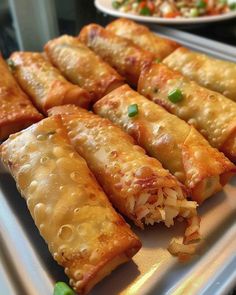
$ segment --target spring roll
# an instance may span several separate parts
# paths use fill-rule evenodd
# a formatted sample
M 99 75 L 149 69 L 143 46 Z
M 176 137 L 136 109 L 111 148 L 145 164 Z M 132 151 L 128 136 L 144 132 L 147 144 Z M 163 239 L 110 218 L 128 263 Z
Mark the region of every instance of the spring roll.
M 45 49 L 47 55 L 50 60 L 61 72 L 69 81 L 80 86 L 88 91 L 92 97 L 93 103 L 114 89 L 122 85 L 124 79 L 111 67 L 82 43 L 76 38 L 66 35 L 60 37 L 50 41 L 46 44 Z
M 200 86 L 196 83 L 183 76 L 178 72 L 173 71 L 163 64 L 154 64 L 144 70 L 139 80 L 138 91 L 146 97 L 159 104 L 171 112 L 195 127 L 210 143 L 213 147 L 217 148 L 233 161 L 236 162 L 236 103 L 220 94 L 207 89 Z M 180 93 L 179 101 L 175 101 L 172 97 L 178 92 Z
M 167 57 L 163 62 L 165 64 L 169 67 L 180 72 L 185 76 L 203 86 L 214 91 L 216 91 L 233 100 L 236 101 L 236 64 L 231 62 L 225 61 L 210 57 L 201 53 L 195 52 L 183 47 L 180 47 Z
M 154 54 L 155 59 L 162 60 L 170 54 L 177 48 L 180 46 L 180 45 L 173 41 L 168 39 L 163 38 L 155 34 L 148 29 L 148 27 L 139 24 L 133 21 L 128 19 L 121 18 L 117 19 L 106 26 L 106 30 L 107 30 L 117 35 L 128 39 L 132 41 L 137 45 L 146 50 Z
M 10 57 L 15 66 L 14 76 L 22 88 L 32 99 L 35 104 L 41 112 L 46 113 L 48 109 L 54 106 L 72 103 L 88 109 L 88 107 L 91 100 L 89 93 L 85 90 L 76 85 L 74 85 L 69 82 L 60 74 L 58 70 L 49 63 L 40 53 L 32 52 L 14 52 Z
M 80 40 L 100 56 L 113 67 L 123 76 L 126 78 L 127 82 L 134 86 L 136 86 L 142 69 L 144 66 L 150 64 L 155 58 L 153 54 L 139 47 L 129 40 L 116 35 L 100 26 L 96 24 L 90 24 L 82 29 L 79 35 Z
M 222 153 L 210 146 L 208 142 L 194 128 L 175 116 L 169 113 L 161 107 L 150 101 L 131 89 L 128 85 L 124 85 L 103 98 L 95 104 L 94 108 L 95 112 L 104 117 L 108 118 L 116 124 L 121 126 L 127 132 L 134 137 L 138 144 L 145 148 L 150 155 L 156 158 L 189 189 L 192 199 L 200 203 L 222 188 L 235 171 L 235 166 Z M 131 105 L 136 105 L 137 113 L 134 117 L 129 117 L 128 110 Z
M 134 139 L 124 132 L 117 126 L 113 125 L 109 120 L 100 117 L 90 112 L 77 107 L 77 111 L 69 106 L 60 106 L 49 110 L 49 114 L 62 114 L 62 119 L 72 143 L 77 151 L 86 161 L 89 167 L 96 177 L 113 204 L 120 212 L 134 221 L 137 226 L 143 228 L 145 224 L 153 224 L 157 222 L 164 222 L 167 227 L 174 225 L 174 218 L 178 216 L 189 218 L 196 216 L 196 203 L 191 201 L 186 201 L 186 194 L 183 186 L 168 171 L 164 169 L 159 161 L 146 155 L 142 148 L 134 144 Z
M 21 130 L 38 121 L 42 119 L 43 117 L 34 107 L 25 93 L 22 91 L 12 75 L 4 59 L 0 56 L 0 71 L 1 75 L 0 82 L 0 141 L 5 139 L 11 134 Z M 12 70 L 14 70 L 14 66 L 10 63 Z
M 56 261 L 65 268 L 65 272 L 70 279 L 70 284 L 79 294 L 86 294 L 99 281 L 120 264 L 130 259 L 139 250 L 141 243 L 122 218 L 115 212 L 107 198 L 87 166 L 85 160 L 78 155 L 70 144 L 66 133 L 59 117 L 55 116 L 44 120 L 19 133 L 13 135 L 1 146 L 0 155 L 2 160 L 13 176 L 20 192 L 25 199 L 29 210 L 40 233 L 47 243 L 50 251 Z

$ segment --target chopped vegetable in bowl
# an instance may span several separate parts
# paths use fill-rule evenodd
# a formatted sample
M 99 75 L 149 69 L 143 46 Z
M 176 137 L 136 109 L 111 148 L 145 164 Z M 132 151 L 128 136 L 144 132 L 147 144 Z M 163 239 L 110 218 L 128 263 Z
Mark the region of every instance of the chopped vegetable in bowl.
M 146 16 L 152 16 L 168 18 L 186 18 L 206 16 L 213 15 L 217 15 L 229 12 L 236 9 L 236 1 L 224 0 L 161 0 L 112 0 L 112 4 L 113 8 L 117 9 L 123 12 L 127 12 L 139 15 Z

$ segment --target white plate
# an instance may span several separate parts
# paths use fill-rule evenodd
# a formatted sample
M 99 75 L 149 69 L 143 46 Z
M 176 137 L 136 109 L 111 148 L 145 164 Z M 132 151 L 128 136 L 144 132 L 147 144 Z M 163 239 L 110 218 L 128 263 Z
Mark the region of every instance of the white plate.
M 112 6 L 112 0 L 94 0 L 96 8 L 105 13 L 108 14 L 118 17 L 124 17 L 138 21 L 145 22 L 164 24 L 180 25 L 185 24 L 198 24 L 212 22 L 221 21 L 233 18 L 236 18 L 236 11 L 214 16 L 209 16 L 190 18 L 176 18 L 172 19 L 168 18 L 163 18 L 151 16 L 142 16 L 129 13 L 122 12 L 118 10 L 115 10 Z

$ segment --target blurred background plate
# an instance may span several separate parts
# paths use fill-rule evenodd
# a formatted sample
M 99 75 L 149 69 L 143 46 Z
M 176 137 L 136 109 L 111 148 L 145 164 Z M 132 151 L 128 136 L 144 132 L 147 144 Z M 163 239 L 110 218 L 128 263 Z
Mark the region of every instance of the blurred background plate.
M 115 10 L 112 6 L 112 0 L 95 0 L 95 6 L 101 11 L 107 14 L 118 17 L 124 17 L 138 21 L 152 23 L 166 24 L 173 25 L 177 25 L 198 24 L 202 24 L 206 23 L 222 21 L 234 18 L 236 18 L 236 11 L 234 11 L 227 13 L 219 15 L 189 18 L 163 18 L 151 16 L 142 16 L 124 12 L 118 11 L 120 10 Z

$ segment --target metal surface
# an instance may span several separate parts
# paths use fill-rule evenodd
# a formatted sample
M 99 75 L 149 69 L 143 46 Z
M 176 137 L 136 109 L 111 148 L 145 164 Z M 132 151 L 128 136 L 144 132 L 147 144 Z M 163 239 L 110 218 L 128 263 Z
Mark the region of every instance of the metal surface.
M 134 226 L 134 230 L 143 242 L 143 247 L 131 262 L 122 265 L 95 287 L 90 295 L 102 295 L 106 294 L 113 295 L 119 294 L 126 295 L 160 295 L 164 294 L 183 295 L 213 295 L 227 294 L 232 291 L 236 284 L 236 176 L 225 189 L 208 200 L 198 209 L 202 219 L 201 230 L 203 238 L 198 249 L 198 254 L 191 262 L 182 264 L 169 254 L 166 248 L 172 237 L 183 234 L 184 224 L 178 224 L 168 230 L 162 225 L 156 225 L 139 232 Z M 18 193 L 13 179 L 0 164 L 0 284 L 0 295 L 49 295 L 53 293 L 53 284 L 59 280 L 68 281 L 62 270 L 52 258 L 31 217 L 24 200 Z M 157 31 L 166 36 L 172 37 L 192 49 L 197 49 L 217 57 L 236 61 L 235 48 L 167 28 L 157 27 Z

